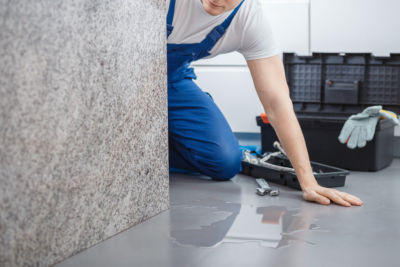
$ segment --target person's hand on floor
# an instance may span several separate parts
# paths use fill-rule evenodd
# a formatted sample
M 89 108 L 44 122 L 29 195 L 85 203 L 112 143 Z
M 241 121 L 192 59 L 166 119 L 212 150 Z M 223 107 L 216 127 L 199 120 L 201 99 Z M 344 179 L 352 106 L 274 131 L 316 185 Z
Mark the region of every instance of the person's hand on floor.
M 323 205 L 329 205 L 332 201 L 337 204 L 348 207 L 352 205 L 360 206 L 364 203 L 357 197 L 347 193 L 339 191 L 335 189 L 323 187 L 319 185 L 313 185 L 303 189 L 303 199 L 307 201 L 316 202 Z

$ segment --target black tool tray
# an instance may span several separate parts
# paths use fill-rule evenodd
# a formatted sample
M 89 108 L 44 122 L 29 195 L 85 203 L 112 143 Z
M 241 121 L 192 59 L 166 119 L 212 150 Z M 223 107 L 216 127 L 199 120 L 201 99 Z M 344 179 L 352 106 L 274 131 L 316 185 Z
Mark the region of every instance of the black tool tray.
M 270 182 L 278 184 L 285 185 L 292 188 L 301 190 L 299 182 L 295 173 L 291 172 L 287 172 L 279 171 L 268 168 L 264 166 L 253 164 L 248 162 L 242 161 L 242 169 L 241 173 L 257 178 L 263 178 Z M 342 169 L 319 163 L 311 161 L 311 165 L 316 179 L 319 185 L 330 188 L 335 187 L 341 187 L 345 185 L 345 181 L 346 177 L 349 173 L 349 171 Z M 290 161 L 284 156 L 273 156 L 268 160 L 268 164 L 269 163 L 280 166 L 292 168 Z

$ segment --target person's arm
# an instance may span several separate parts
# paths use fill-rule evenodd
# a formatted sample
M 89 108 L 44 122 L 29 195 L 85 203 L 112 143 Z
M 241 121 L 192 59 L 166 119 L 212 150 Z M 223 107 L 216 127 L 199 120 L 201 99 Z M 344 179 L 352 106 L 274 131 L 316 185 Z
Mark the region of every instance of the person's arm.
M 262 104 L 270 122 L 274 129 L 295 170 L 300 183 L 301 188 L 303 191 L 303 198 L 308 201 L 314 201 L 318 203 L 328 205 L 331 200 L 338 204 L 345 206 L 358 205 L 362 205 L 362 201 L 358 198 L 347 193 L 332 189 L 319 186 L 312 172 L 311 166 L 304 138 L 300 127 L 293 109 L 293 105 L 289 93 L 289 89 L 286 80 L 283 64 L 279 55 L 267 58 L 247 61 L 258 96 Z

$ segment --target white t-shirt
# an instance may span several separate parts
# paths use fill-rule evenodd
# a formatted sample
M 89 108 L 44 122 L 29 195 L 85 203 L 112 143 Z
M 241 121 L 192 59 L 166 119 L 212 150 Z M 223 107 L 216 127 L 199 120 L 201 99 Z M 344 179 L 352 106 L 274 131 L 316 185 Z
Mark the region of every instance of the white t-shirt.
M 206 58 L 211 58 L 217 55 L 237 51 L 244 56 L 246 60 L 252 60 L 270 57 L 280 53 L 274 39 L 273 34 L 268 21 L 262 9 L 260 0 L 245 0 L 225 33 L 211 51 L 211 55 Z M 172 44 L 191 43 L 200 43 L 214 27 L 220 24 L 231 14 L 232 10 L 216 16 L 209 15 L 204 9 L 200 0 L 176 0 L 174 18 L 172 24 L 174 28 L 167 42 Z M 170 1 L 167 1 L 168 6 Z

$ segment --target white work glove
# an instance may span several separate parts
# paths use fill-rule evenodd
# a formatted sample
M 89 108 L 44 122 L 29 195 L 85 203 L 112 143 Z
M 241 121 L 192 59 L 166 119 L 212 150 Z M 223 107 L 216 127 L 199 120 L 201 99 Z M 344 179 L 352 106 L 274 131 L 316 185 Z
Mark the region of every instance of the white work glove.
M 382 110 L 382 106 L 372 106 L 367 108 L 363 111 L 355 115 L 350 116 L 344 125 L 338 138 L 341 143 L 347 143 L 347 148 L 353 149 L 357 147 L 361 148 L 365 146 L 367 141 L 371 141 L 374 136 L 377 123 L 381 116 L 391 120 L 398 125 L 400 121 L 396 118 L 397 116 L 392 112 Z

